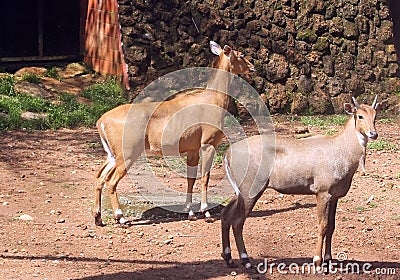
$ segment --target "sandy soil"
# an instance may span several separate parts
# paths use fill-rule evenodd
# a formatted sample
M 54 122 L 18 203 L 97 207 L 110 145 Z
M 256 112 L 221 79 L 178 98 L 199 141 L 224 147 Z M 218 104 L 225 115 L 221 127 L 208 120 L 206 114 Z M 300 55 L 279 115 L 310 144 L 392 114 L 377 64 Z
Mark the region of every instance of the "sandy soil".
M 131 178 L 125 177 L 119 187 L 122 201 L 131 221 L 130 226 L 124 227 L 114 225 L 105 194 L 103 201 L 105 227 L 96 227 L 91 214 L 95 173 L 105 157 L 95 130 L 87 129 L 48 131 L 24 131 L 2 132 L 0 136 L 0 279 L 251 279 L 400 279 L 400 125 L 397 119 L 393 122 L 377 122 L 380 138 L 396 146 L 394 150 L 383 151 L 369 150 L 367 157 L 367 175 L 355 174 L 351 190 L 346 197 L 340 200 L 337 215 L 337 226 L 334 237 L 333 254 L 339 259 L 337 267 L 360 268 L 360 273 L 335 272 L 328 275 L 316 275 L 307 271 L 301 272 L 301 266 L 310 262 L 313 255 L 317 233 L 314 197 L 282 195 L 270 190 L 261 197 L 252 216 L 246 222 L 244 232 L 245 241 L 254 266 L 262 263 L 261 269 L 267 268 L 265 274 L 247 275 L 241 265 L 236 269 L 227 268 L 220 256 L 220 221 L 206 223 L 202 218 L 195 221 L 186 221 L 186 215 L 169 212 L 146 201 L 141 195 L 148 186 L 149 180 L 142 171 L 141 163 L 136 164 Z M 172 172 L 160 171 L 162 183 L 183 189 L 186 181 Z M 277 133 L 291 135 L 302 126 L 295 122 L 289 122 L 285 119 L 276 123 Z M 224 175 L 223 169 L 217 166 L 212 171 L 211 186 L 218 186 Z M 216 207 L 212 213 L 217 217 L 221 207 Z M 233 258 L 238 259 L 237 251 L 233 244 Z M 311 134 L 320 132 L 319 128 L 310 128 Z M 229 190 L 221 194 L 229 196 Z

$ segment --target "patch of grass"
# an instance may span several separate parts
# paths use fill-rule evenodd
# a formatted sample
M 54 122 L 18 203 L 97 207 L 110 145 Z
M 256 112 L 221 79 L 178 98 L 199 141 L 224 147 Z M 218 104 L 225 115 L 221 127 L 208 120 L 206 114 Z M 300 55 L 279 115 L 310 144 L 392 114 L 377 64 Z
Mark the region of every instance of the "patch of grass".
M 382 119 L 379 119 L 378 118 L 377 123 L 384 124 L 390 124 L 395 122 L 395 120 L 391 118 L 380 118 Z
M 362 205 L 360 205 L 356 207 L 357 212 L 362 212 L 366 211 L 366 207 Z
M 67 127 L 90 126 L 94 125 L 100 116 L 107 111 L 117 106 L 126 102 L 123 96 L 123 92 L 119 85 L 114 79 L 103 83 L 96 84 L 84 90 L 82 96 L 88 98 L 92 101 L 91 105 L 79 103 L 74 95 L 66 94 L 60 94 L 55 102 L 42 98 L 14 92 L 14 81 L 7 79 L 2 84 L 0 80 L 0 90 L 3 84 L 5 93 L 0 93 L 0 130 L 27 129 L 57 129 L 63 127 Z M 43 113 L 45 117 L 41 118 L 27 120 L 20 117 L 23 112 Z
M 50 67 L 52 68 L 48 68 L 45 73 L 45 76 L 48 77 L 55 79 L 60 80 L 61 77 L 60 77 L 58 68 L 56 67 Z
M 115 79 L 110 79 L 110 80 L 100 83 L 95 84 L 85 89 L 81 94 L 81 96 L 89 99 L 95 103 L 100 104 L 107 104 L 107 107 L 115 107 L 122 104 L 126 102 L 126 100 L 123 95 L 123 90 Z
M 345 124 L 348 118 L 346 115 L 332 115 L 330 116 L 303 116 L 300 118 L 300 122 L 304 125 L 308 126 L 312 126 L 324 128 L 331 126 L 341 126 Z
M 391 219 L 395 221 L 400 221 L 400 215 L 394 215 L 396 216 L 392 216 Z
M 219 146 L 218 146 L 215 157 L 214 158 L 214 164 L 222 165 L 220 164 L 222 164 L 225 153 L 229 146 L 229 143 L 224 143 Z
M 5 76 L 0 76 L 0 94 L 11 96 L 15 94 L 15 81 L 13 75 L 3 75 Z
M 324 122 L 321 117 L 315 116 L 303 116 L 300 118 L 300 122 L 304 125 L 309 126 L 313 126 L 320 127 L 324 126 Z
M 385 140 L 376 140 L 374 141 L 368 142 L 367 147 L 367 148 L 379 151 L 389 151 L 394 150 L 396 149 L 396 145 L 388 142 Z
M 330 129 L 326 131 L 325 134 L 325 135 L 330 136 L 332 136 L 336 134 L 337 132 L 337 130 L 335 129 Z
M 24 73 L 22 77 L 22 81 L 25 81 L 30 83 L 39 84 L 40 82 L 40 77 L 38 75 L 31 73 Z
M 399 96 L 400 96 L 400 88 L 395 89 L 392 93 L 393 94 Z
M 3 95 L 0 95 L 0 112 L 3 113 L 0 117 L 0 130 L 13 129 L 44 129 L 48 128 L 47 120 L 39 118 L 39 119 L 26 120 L 21 117 L 22 112 L 28 111 L 36 113 L 44 113 L 51 104 L 40 98 L 27 95 L 23 94 L 18 94 L 12 97 Z

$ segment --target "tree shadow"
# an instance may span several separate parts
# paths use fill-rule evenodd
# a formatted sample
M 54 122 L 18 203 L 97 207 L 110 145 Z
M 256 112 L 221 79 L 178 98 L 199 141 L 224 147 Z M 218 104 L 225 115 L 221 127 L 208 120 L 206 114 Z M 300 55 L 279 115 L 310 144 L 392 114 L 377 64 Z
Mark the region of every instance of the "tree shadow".
M 73 279 L 80 280 L 95 280 L 156 279 L 180 279 L 184 278 L 198 280 L 225 277 L 235 279 L 236 276 L 245 274 L 247 279 L 330 279 L 397 279 L 400 272 L 400 263 L 393 261 L 374 261 L 350 260 L 340 261 L 333 259 L 329 273 L 325 266 L 325 271 L 321 273 L 314 270 L 311 258 L 298 257 L 292 258 L 268 257 L 268 260 L 259 258 L 251 260 L 254 268 L 249 275 L 242 265 L 238 265 L 238 268 L 228 268 L 222 258 L 203 261 L 182 262 L 176 261 L 146 260 L 118 259 L 78 257 L 65 256 L 61 258 L 54 256 L 46 255 L 37 256 L 15 255 L 10 256 L 6 255 L 0 255 L 3 260 L 39 260 L 56 261 L 62 260 L 68 262 L 80 263 L 98 265 L 106 263 L 110 265 L 124 264 L 130 265 L 128 270 L 106 273 L 99 271 L 97 275 L 91 275 Z M 139 265 L 148 266 L 144 268 L 138 267 Z
M 99 270 L 98 275 L 92 275 L 73 279 L 88 280 L 106 280 L 145 279 L 191 279 L 195 280 L 210 279 L 221 277 L 231 277 L 231 275 L 246 274 L 244 267 L 240 266 L 234 269 L 227 267 L 222 259 L 218 259 L 205 261 L 181 262 L 171 261 L 145 260 L 117 259 L 92 258 L 80 257 L 58 257 L 46 255 L 38 256 L 14 255 L 10 256 L 4 255 L 0 255 L 4 260 L 35 260 L 58 261 L 62 260 L 67 262 L 82 263 L 86 264 L 91 263 L 94 265 L 100 265 L 106 263 L 110 265 L 115 264 L 123 264 L 130 265 L 128 270 L 105 274 Z M 266 279 L 265 275 L 257 274 L 256 278 L 252 277 L 254 279 Z M 134 265 L 139 265 L 150 266 L 142 269 Z
M 315 271 L 312 258 L 305 258 L 301 257 L 295 258 L 276 258 L 272 257 L 273 261 L 267 260 L 263 260 L 255 266 L 259 265 L 260 271 L 266 274 L 274 274 L 272 273 L 280 274 L 299 275 L 297 274 L 308 275 L 312 274 L 321 275 L 329 275 L 337 277 L 339 275 L 346 275 L 347 279 L 353 279 L 352 276 L 358 279 L 364 275 L 364 277 L 371 275 L 379 276 L 383 277 L 385 279 L 398 279 L 396 275 L 400 272 L 400 263 L 392 261 L 372 261 L 350 260 L 341 260 L 333 259 L 328 263 L 324 263 L 322 267 L 323 268 L 322 272 Z

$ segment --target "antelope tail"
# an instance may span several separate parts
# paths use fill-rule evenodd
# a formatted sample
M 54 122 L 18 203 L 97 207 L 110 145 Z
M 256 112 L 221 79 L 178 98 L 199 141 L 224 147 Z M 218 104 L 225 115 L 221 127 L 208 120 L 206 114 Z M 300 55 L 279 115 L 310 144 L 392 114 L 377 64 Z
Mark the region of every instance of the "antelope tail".
M 235 192 L 238 197 L 240 193 L 240 192 L 239 188 L 236 182 L 233 177 L 232 173 L 227 157 L 224 157 L 224 164 L 227 178 Z

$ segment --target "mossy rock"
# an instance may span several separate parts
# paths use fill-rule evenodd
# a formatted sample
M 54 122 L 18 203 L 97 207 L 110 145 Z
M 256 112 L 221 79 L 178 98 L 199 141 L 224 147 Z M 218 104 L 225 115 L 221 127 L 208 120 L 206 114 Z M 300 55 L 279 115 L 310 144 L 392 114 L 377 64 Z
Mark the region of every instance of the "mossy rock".
M 296 38 L 298 40 L 305 41 L 309 43 L 313 43 L 316 42 L 318 37 L 315 31 L 311 29 L 305 29 L 303 30 L 298 32 Z
M 328 38 L 326 37 L 319 37 L 313 47 L 313 50 L 315 50 L 323 52 L 329 49 L 329 43 L 330 43 Z

